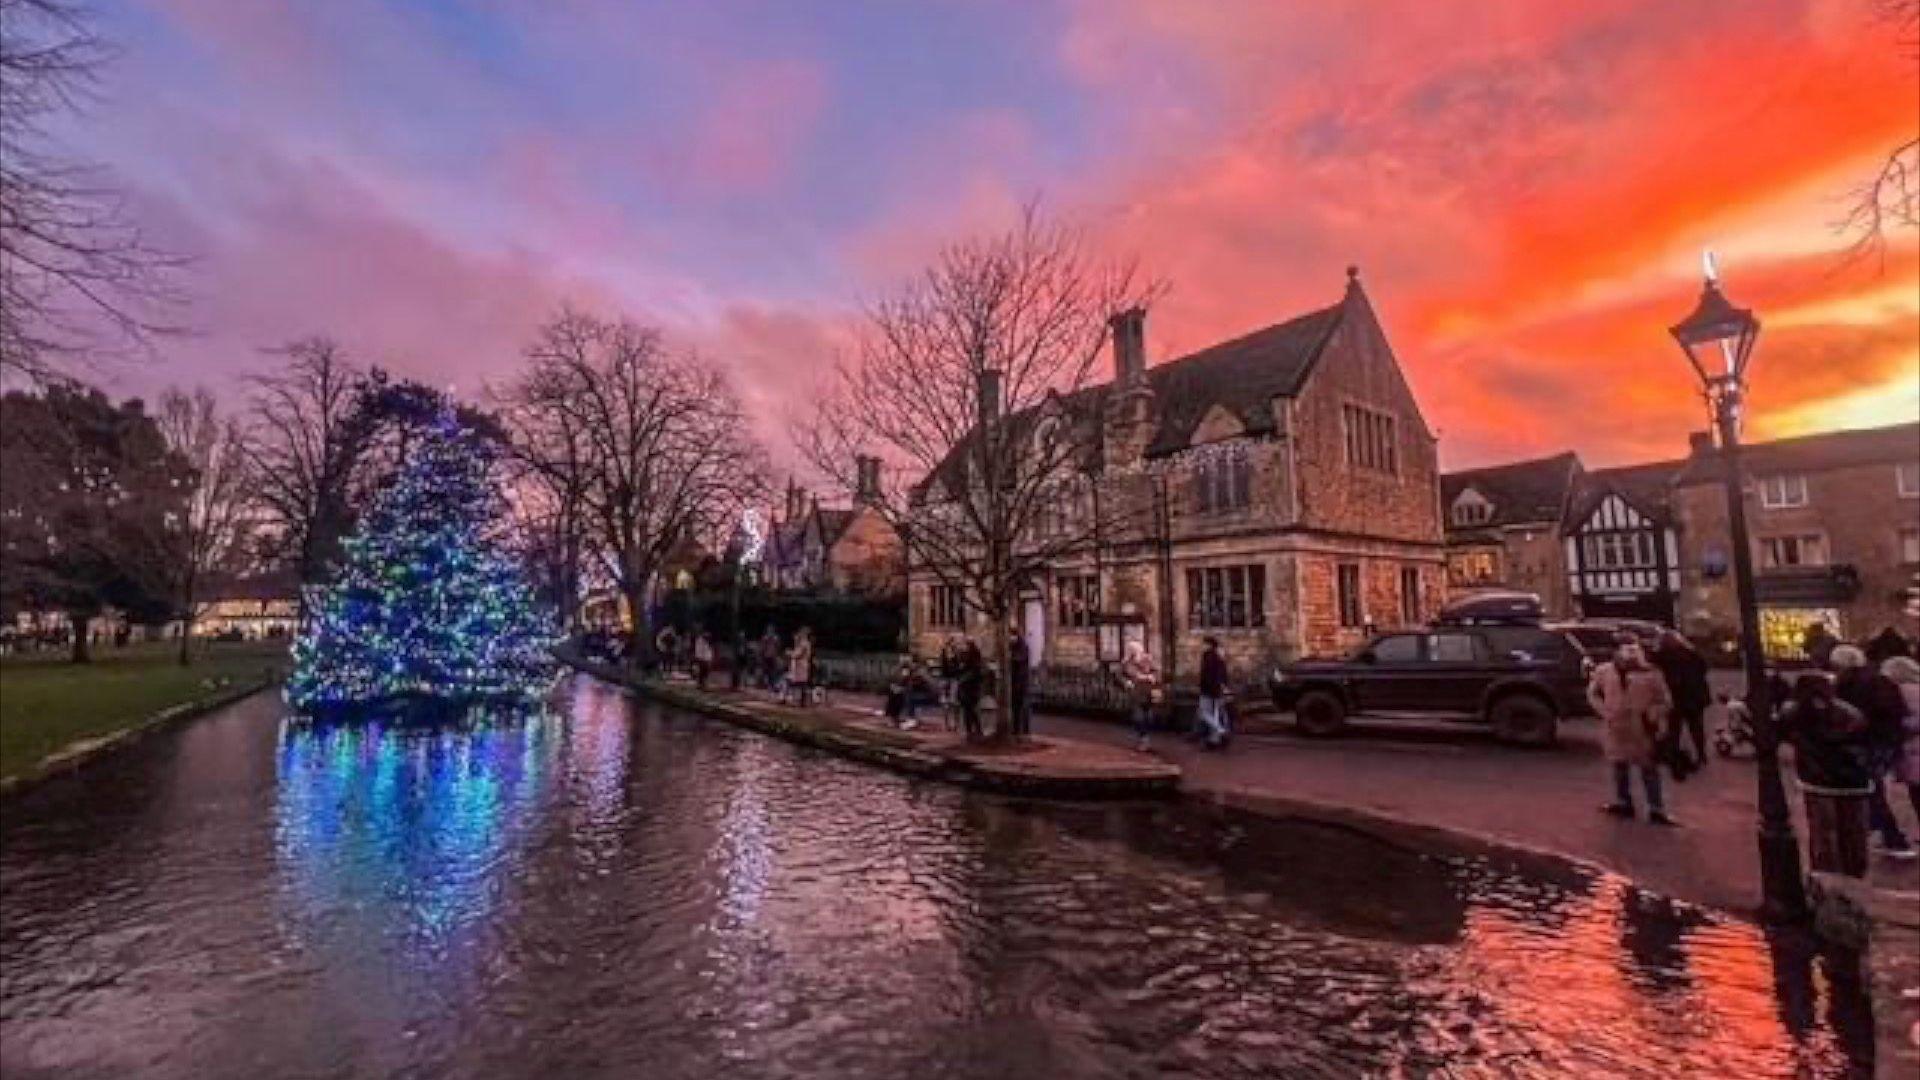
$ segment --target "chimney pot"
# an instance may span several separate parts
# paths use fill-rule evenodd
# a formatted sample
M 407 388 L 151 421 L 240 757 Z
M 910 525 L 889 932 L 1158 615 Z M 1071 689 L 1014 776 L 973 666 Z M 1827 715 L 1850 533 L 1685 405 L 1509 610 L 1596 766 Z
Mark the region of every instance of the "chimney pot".
M 1710 431 L 1693 431 L 1689 435 L 1689 446 L 1690 454 L 1697 457 L 1710 455 L 1714 452 L 1715 446 L 1714 437 Z
M 1145 378 L 1144 320 L 1146 313 L 1144 308 L 1137 306 L 1116 313 L 1108 319 L 1112 336 L 1116 383 L 1137 383 Z

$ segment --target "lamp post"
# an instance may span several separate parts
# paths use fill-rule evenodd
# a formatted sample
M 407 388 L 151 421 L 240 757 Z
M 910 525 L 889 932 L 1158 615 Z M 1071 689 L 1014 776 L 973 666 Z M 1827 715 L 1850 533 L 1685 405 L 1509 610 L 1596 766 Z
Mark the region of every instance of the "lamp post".
M 1736 308 L 1723 295 L 1711 254 L 1706 256 L 1703 291 L 1694 312 L 1669 330 L 1698 375 L 1718 433 L 1740 623 L 1740 640 L 1747 686 L 1746 700 L 1756 732 L 1757 764 L 1758 845 L 1763 885 L 1763 914 L 1772 921 L 1789 921 L 1803 918 L 1807 911 L 1799 852 L 1778 760 L 1778 734 L 1774 723 L 1759 626 L 1758 607 L 1744 500 L 1744 481 L 1739 434 L 1746 371 L 1760 326 L 1750 309 Z

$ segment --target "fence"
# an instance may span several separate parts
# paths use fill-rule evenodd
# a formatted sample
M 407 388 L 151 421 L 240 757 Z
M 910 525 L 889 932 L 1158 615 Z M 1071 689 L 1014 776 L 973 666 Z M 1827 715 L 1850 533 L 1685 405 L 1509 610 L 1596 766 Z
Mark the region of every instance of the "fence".
M 1127 695 L 1117 680 L 1102 669 L 1043 667 L 1032 673 L 1031 696 L 1036 707 L 1063 711 L 1120 714 L 1128 711 Z M 816 665 L 823 682 L 831 688 L 869 692 L 883 692 L 892 680 L 901 658 L 899 654 L 885 653 L 831 654 L 817 654 Z

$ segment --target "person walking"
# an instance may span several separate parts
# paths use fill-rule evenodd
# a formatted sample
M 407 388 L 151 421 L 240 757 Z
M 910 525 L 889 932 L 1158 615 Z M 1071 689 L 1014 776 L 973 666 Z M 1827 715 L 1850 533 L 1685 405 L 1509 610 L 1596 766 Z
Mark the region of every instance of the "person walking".
M 782 645 L 779 635 L 770 623 L 765 629 L 758 643 L 759 677 L 764 689 L 776 693 L 780 692 L 781 675 L 783 667 L 782 658 Z
M 981 722 L 980 707 L 985 674 L 983 653 L 970 635 L 960 638 L 955 654 L 955 695 L 967 741 L 979 741 L 984 735 Z
M 1206 745 L 1210 748 L 1223 748 L 1231 737 L 1226 717 L 1226 698 L 1230 681 L 1229 671 L 1217 637 L 1209 635 L 1203 638 L 1204 650 L 1201 658 L 1199 692 L 1197 707 L 1198 718 L 1202 726 Z
M 1905 708 L 1901 751 L 1894 768 L 1895 777 L 1905 785 L 1916 819 L 1920 819 L 1920 661 L 1904 654 L 1888 658 L 1881 666 L 1881 672 L 1899 688 Z
M 959 730 L 959 711 L 958 686 L 961 664 L 960 658 L 961 646 L 957 636 L 949 636 L 943 644 L 937 667 L 944 728 L 949 732 Z
M 1131 720 L 1135 738 L 1135 750 L 1145 753 L 1149 748 L 1149 735 L 1154 707 L 1159 701 L 1161 693 L 1157 668 L 1148 653 L 1143 642 L 1136 640 L 1128 640 L 1120 669 L 1120 676 L 1128 694 Z
M 1655 825 L 1672 826 L 1677 824 L 1666 812 L 1655 756 L 1672 708 L 1672 699 L 1662 675 L 1647 662 L 1639 644 L 1622 644 L 1611 659 L 1594 670 L 1587 692 L 1590 704 L 1602 721 L 1605 754 L 1611 765 L 1616 799 L 1602 808 L 1604 812 L 1627 819 L 1636 816 L 1631 789 L 1631 771 L 1639 770 L 1649 810 L 1648 820 Z
M 1858 711 L 1865 719 L 1865 733 L 1858 749 L 1873 789 L 1868 796 L 1869 826 L 1877 834 L 1887 857 L 1904 860 L 1916 858 L 1916 852 L 1894 816 L 1886 796 L 1887 780 L 1901 752 L 1905 734 L 1906 703 L 1897 684 L 1869 665 L 1865 654 L 1859 647 L 1843 644 L 1834 648 L 1829 659 L 1835 671 L 1835 695 Z
M 656 660 L 660 667 L 663 675 L 673 672 L 679 649 L 679 636 L 670 624 L 659 629 L 654 640 Z
M 1010 677 L 1009 681 L 1010 715 L 1012 731 L 1015 738 L 1026 738 L 1031 732 L 1030 678 L 1031 674 L 1031 653 L 1024 637 L 1016 627 L 1009 631 L 1009 655 Z
M 1708 759 L 1705 713 L 1712 700 L 1707 663 L 1686 638 L 1676 630 L 1668 629 L 1660 635 L 1659 644 L 1651 659 L 1663 677 L 1673 700 L 1674 721 L 1671 727 L 1670 743 L 1675 750 L 1679 747 L 1683 734 L 1690 734 L 1694 750 L 1692 768 L 1703 768 Z
M 884 714 L 891 723 L 902 730 L 912 730 L 917 726 L 915 697 L 918 679 L 916 663 L 911 656 L 903 656 L 889 685 L 883 709 Z
M 714 650 L 708 634 L 703 631 L 697 631 L 694 637 L 691 654 L 693 673 L 697 688 L 705 690 L 714 659 Z
M 814 672 L 814 655 L 811 630 L 803 626 L 796 633 L 793 647 L 788 656 L 787 669 L 787 691 L 794 695 L 798 706 L 804 708 L 811 704 Z
M 1791 686 L 1789 699 L 1778 715 L 1778 735 L 1794 748 L 1795 773 L 1802 784 L 1825 789 L 1856 790 L 1867 787 L 1868 773 L 1856 749 L 1864 736 L 1866 720 L 1859 711 L 1836 696 L 1834 682 L 1823 674 L 1811 672 L 1802 674 Z

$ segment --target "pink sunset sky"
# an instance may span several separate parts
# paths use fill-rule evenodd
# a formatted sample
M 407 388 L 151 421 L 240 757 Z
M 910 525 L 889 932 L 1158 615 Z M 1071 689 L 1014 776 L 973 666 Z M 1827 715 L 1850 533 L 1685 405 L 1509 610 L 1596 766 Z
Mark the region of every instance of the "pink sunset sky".
M 226 385 L 267 363 L 261 349 L 315 332 L 336 336 L 362 358 L 467 393 L 511 371 L 535 324 L 565 302 L 655 322 L 731 369 L 773 440 L 869 301 L 912 273 L 940 243 L 1007 224 L 1034 197 L 1171 285 L 1148 320 L 1149 356 L 1163 360 L 1334 301 L 1356 263 L 1454 467 L 1574 447 L 1595 464 L 1680 453 L 1705 414 L 1666 327 L 1692 307 L 1702 247 L 1717 250 L 1729 293 L 1765 321 L 1755 369 L 1755 425 L 1760 436 L 1910 419 L 1920 412 L 1920 243 L 1897 233 L 1879 258 L 1847 261 L 1836 228 L 1854 190 L 1920 124 L 1914 55 L 1865 0 L 1423 0 L 1419 3 L 1106 0 L 673 4 L 608 0 L 98 0 L 101 28 L 120 48 L 89 113 L 59 132 L 74 152 L 108 165 L 156 241 L 192 256 L 190 334 L 112 381 L 146 393 L 168 383 Z

